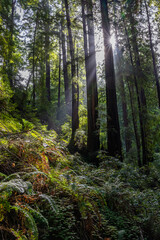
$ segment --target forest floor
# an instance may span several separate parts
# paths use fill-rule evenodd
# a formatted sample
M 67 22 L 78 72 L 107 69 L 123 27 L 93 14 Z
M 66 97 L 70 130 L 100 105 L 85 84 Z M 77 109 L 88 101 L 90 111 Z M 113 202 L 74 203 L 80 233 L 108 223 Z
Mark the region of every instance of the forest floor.
M 62 139 L 60 140 L 55 131 L 47 131 L 45 127 L 40 125 L 34 129 L 32 124 L 26 121 L 23 132 L 19 131 L 19 124 L 12 118 L 7 122 L 4 118 L 0 123 L 0 196 L 0 239 L 5 240 L 10 240 L 14 239 L 23 240 L 51 240 L 68 240 L 72 239 L 76 240 L 133 240 L 159 240 L 160 232 L 160 213 L 159 209 L 160 197 L 159 189 L 160 185 L 160 166 L 156 162 L 151 164 L 147 173 L 145 168 L 139 169 L 131 164 L 121 163 L 118 159 L 112 158 L 107 156 L 106 152 L 102 151 L 99 154 L 99 168 L 93 165 L 88 163 L 77 153 L 71 155 L 67 149 L 66 142 Z

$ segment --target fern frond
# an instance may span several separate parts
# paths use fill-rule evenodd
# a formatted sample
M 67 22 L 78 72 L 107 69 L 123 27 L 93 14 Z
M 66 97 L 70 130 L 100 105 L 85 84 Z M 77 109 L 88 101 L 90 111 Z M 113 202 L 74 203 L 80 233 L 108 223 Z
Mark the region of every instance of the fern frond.
M 10 232 L 19 240 L 27 240 L 27 237 L 26 236 L 21 234 L 21 233 L 14 230 L 15 229 L 10 229 Z
M 48 228 L 49 225 L 48 220 L 38 211 L 34 209 L 28 205 L 25 206 L 27 207 L 29 211 L 32 215 L 34 218 L 35 219 L 39 220 L 37 221 L 39 222 L 46 225 Z
M 1 181 L 4 182 L 5 182 L 15 178 L 19 179 L 18 178 L 20 179 L 21 178 L 19 174 L 20 173 L 12 173 L 14 174 L 10 174 L 9 176 L 5 176 L 7 177 Z
M 0 192 L 4 191 L 5 190 L 11 190 L 12 192 L 15 191 L 19 193 L 21 193 L 30 192 L 31 184 L 30 182 L 26 182 L 21 179 L 14 179 L 7 182 L 4 182 L 0 184 Z
M 26 173 L 23 177 L 24 180 L 29 178 L 30 177 L 34 175 L 42 175 L 46 177 L 47 179 L 48 177 L 48 175 L 43 172 L 39 171 L 35 171 L 35 172 Z
M 33 217 L 31 213 L 23 208 L 19 206 L 15 205 L 17 206 L 14 206 L 10 207 L 16 211 L 20 211 L 23 215 L 25 218 L 28 225 L 29 232 L 31 233 L 30 238 L 28 239 L 33 240 L 38 240 L 38 231 L 37 226 Z
M 58 210 L 56 205 L 53 199 L 49 196 L 45 194 L 40 194 L 39 197 L 47 201 L 48 201 L 49 204 L 53 211 L 53 212 L 57 213 Z
M 8 176 L 0 172 L 0 177 L 5 178 Z

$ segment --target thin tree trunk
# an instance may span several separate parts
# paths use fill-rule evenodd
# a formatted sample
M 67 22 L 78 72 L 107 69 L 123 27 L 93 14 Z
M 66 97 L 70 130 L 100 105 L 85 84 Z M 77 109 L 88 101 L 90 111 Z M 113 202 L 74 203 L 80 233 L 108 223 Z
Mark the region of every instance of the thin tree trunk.
M 153 67 L 154 73 L 156 84 L 157 89 L 158 103 L 160 109 L 160 86 L 159 81 L 157 68 L 156 63 L 155 53 L 153 48 L 152 33 L 151 29 L 150 18 L 148 8 L 146 1 L 143 2 L 145 2 L 145 6 L 147 15 L 147 20 L 148 26 L 149 36 L 150 46 L 152 57 Z
M 120 86 L 120 90 L 122 106 L 123 118 L 123 123 L 125 131 L 125 142 L 126 152 L 130 152 L 129 151 L 131 147 L 131 142 L 129 130 L 129 124 L 128 115 L 127 106 L 126 95 L 124 82 L 123 77 L 124 79 L 123 72 L 123 59 L 122 52 L 120 50 L 119 45 L 118 32 L 116 20 L 115 18 L 115 34 L 116 44 L 116 48 L 115 48 L 117 52 L 117 64 L 118 70 L 116 78 L 118 78 L 117 82 L 119 82 Z M 116 18 L 116 8 L 115 4 L 116 4 L 115 0 L 114 1 L 114 14 Z
M 145 149 L 144 138 L 145 140 L 144 135 L 144 131 L 142 115 L 141 108 L 141 102 L 138 86 L 136 74 L 136 71 L 134 65 L 133 58 L 132 54 L 130 41 L 127 29 L 125 23 L 124 18 L 123 21 L 124 25 L 127 41 L 129 53 L 131 64 L 133 71 L 134 82 L 136 91 L 137 100 L 138 106 L 139 120 L 140 124 L 140 128 L 142 144 L 142 152 L 143 164 L 144 164 L 146 157 L 145 152 L 144 154 Z M 139 139 L 137 143 L 137 136 L 136 138 L 137 133 L 135 131 L 136 142 L 137 148 L 137 152 L 141 151 L 140 150 L 139 143 Z M 140 160 L 139 159 L 138 157 L 138 165 L 141 166 L 142 164 Z M 133 26 L 132 29 L 132 37 L 133 37 L 134 30 L 133 32 Z M 132 39 L 132 41 L 137 41 L 136 40 L 135 36 L 134 35 L 134 40 Z M 140 156 L 140 153 L 138 153 L 138 156 Z
M 13 88 L 13 63 L 11 61 L 13 57 L 13 51 L 14 43 L 13 39 L 14 27 L 14 18 L 15 8 L 16 0 L 12 0 L 12 9 L 10 23 L 10 38 L 9 45 L 10 43 L 9 48 L 9 57 L 8 55 L 9 60 L 8 58 L 9 63 L 8 72 L 8 76 L 10 84 L 10 87 Z
M 140 121 L 140 125 L 142 144 L 142 150 L 143 156 L 142 154 L 143 161 L 143 165 L 145 165 L 148 163 L 149 159 L 147 145 L 147 138 L 146 133 L 147 135 L 146 126 L 147 108 L 146 101 L 145 92 L 141 82 L 141 80 L 143 77 L 143 73 L 141 67 L 139 53 L 137 41 L 136 32 L 134 26 L 134 18 L 132 13 L 129 9 L 129 14 L 131 26 L 132 42 L 133 46 L 133 50 L 135 58 L 135 62 L 136 68 L 137 76 L 140 81 L 140 86 L 139 88 L 138 85 L 136 77 L 134 77 L 135 81 L 135 85 L 138 99 L 139 117 Z M 132 65 L 134 69 L 133 60 L 132 58 L 132 60 Z M 130 48 L 131 50 L 131 47 Z M 139 89 L 140 88 L 140 91 Z
M 105 0 L 100 0 L 101 5 L 102 23 L 104 39 L 105 55 L 105 71 L 106 87 L 107 107 L 107 129 L 108 147 L 108 151 L 109 155 L 113 156 L 117 156 L 118 155 L 121 159 L 122 161 L 122 152 L 121 145 L 120 130 L 118 114 L 117 101 L 116 93 L 115 78 L 114 65 L 112 48 L 110 42 L 110 27 L 109 23 L 108 10 L 107 1 Z
M 69 113 L 68 109 L 69 107 L 69 99 L 70 95 L 69 88 L 69 80 L 67 66 L 66 51 L 65 36 L 63 26 L 63 24 L 61 20 L 61 31 L 62 47 L 63 63 L 63 72 L 64 80 L 65 96 L 65 101 L 67 108 L 67 113 Z
M 57 115 L 57 119 L 60 120 L 60 105 L 61 91 L 61 43 L 59 39 L 59 76 L 58 91 L 58 104 Z
M 64 0 L 66 12 L 67 24 L 69 40 L 70 49 L 71 63 L 72 82 L 72 132 L 71 145 L 74 145 L 74 138 L 76 130 L 79 128 L 79 124 L 78 107 L 78 103 L 77 105 L 78 97 L 78 85 L 76 77 L 76 73 L 75 58 L 75 52 L 73 42 L 71 26 L 70 16 L 69 13 L 68 0 Z
M 142 166 L 141 161 L 141 146 L 140 139 L 138 131 L 136 116 L 136 110 L 134 106 L 133 100 L 133 96 L 134 90 L 133 85 L 130 86 L 130 80 L 127 76 L 127 83 L 129 92 L 130 100 L 131 109 L 132 117 L 133 126 L 135 135 L 136 144 L 137 152 L 138 166 L 140 167 Z
M 77 79 L 78 82 L 79 76 L 79 57 L 78 44 L 77 46 L 77 55 L 76 60 L 77 58 L 76 65 Z M 77 82 L 77 107 L 79 110 L 79 85 Z
M 131 147 L 131 142 L 129 130 L 128 127 L 129 129 L 129 125 L 128 114 L 127 107 L 126 96 L 124 84 L 123 77 L 122 75 L 120 78 L 120 87 L 121 97 L 122 105 L 123 119 L 123 123 L 125 130 L 125 142 L 126 152 L 130 152 L 129 151 Z
M 32 102 L 34 108 L 35 106 L 35 100 L 36 96 L 35 89 L 36 87 L 35 84 L 36 86 L 35 81 L 35 50 L 36 38 L 37 30 L 38 18 L 38 14 L 37 12 L 36 19 L 36 23 L 34 32 L 33 45 L 33 57 L 32 64 L 32 68 L 33 80 L 32 78 L 33 84 L 33 93 L 32 91 L 33 97 L 33 104 Z
M 49 24 L 47 24 L 49 23 L 45 24 L 45 49 L 46 65 L 46 87 L 47 95 L 47 99 L 50 103 L 51 98 L 50 95 L 50 61 L 49 57 L 50 59 L 49 52 L 50 45 L 49 34 Z

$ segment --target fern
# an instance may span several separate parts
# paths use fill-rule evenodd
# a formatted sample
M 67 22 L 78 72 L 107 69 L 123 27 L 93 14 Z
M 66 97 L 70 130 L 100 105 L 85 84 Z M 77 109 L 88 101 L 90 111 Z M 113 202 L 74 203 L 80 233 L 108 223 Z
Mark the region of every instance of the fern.
M 17 240 L 27 240 L 27 238 L 24 234 L 23 236 L 20 231 L 18 232 L 12 228 L 8 228 L 1 226 L 0 225 L 0 230 L 3 231 L 10 233 L 15 237 L 16 237 Z
M 0 176 L 1 178 L 5 178 L 8 177 L 4 174 L 0 172 Z
M 5 182 L 15 178 L 19 178 L 20 179 L 21 178 L 19 174 L 20 173 L 16 173 L 12 174 L 8 175 L 10 176 L 4 177 L 6 178 L 1 181 L 4 182 Z
M 23 179 L 26 179 L 34 175 L 40 175 L 38 174 L 45 176 L 47 179 L 48 177 L 48 175 L 43 172 L 39 171 L 35 171 L 35 172 L 26 173 L 23 177 Z
M 5 191 L 8 190 L 6 191 L 10 190 L 11 192 L 15 191 L 22 194 L 22 193 L 29 192 L 30 192 L 31 186 L 32 186 L 30 182 L 26 182 L 21 179 L 14 179 L 7 182 L 4 182 L 0 184 L 0 192 L 4 191 L 5 189 Z
M 27 207 L 29 211 L 32 215 L 34 218 L 35 219 L 39 220 L 37 221 L 39 222 L 46 225 L 48 227 L 49 226 L 48 221 L 40 212 L 27 205 L 25 206 Z
M 40 194 L 39 197 L 43 199 L 47 200 L 50 205 L 51 209 L 52 207 L 53 212 L 57 213 L 58 210 L 56 205 L 53 199 L 49 196 L 45 194 Z
M 22 213 L 24 216 L 28 225 L 29 232 L 31 233 L 30 236 L 30 240 L 38 240 L 38 231 L 37 226 L 33 217 L 31 213 L 23 208 L 19 206 L 12 206 L 11 208 L 17 211 L 23 212 Z
M 26 236 L 21 234 L 21 232 L 18 232 L 11 228 L 10 231 L 17 239 L 18 240 L 27 240 L 27 237 Z

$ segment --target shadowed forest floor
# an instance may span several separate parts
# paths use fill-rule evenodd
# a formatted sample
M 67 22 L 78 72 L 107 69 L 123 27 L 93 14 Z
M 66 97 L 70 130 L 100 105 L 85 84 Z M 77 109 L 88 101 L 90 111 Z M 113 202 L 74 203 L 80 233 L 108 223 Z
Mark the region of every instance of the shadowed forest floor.
M 0 201 L 0 239 L 4 240 L 21 239 L 36 239 L 45 240 L 54 239 L 58 240 L 81 239 L 101 239 L 124 240 L 134 239 L 159 240 L 160 230 L 160 222 L 159 203 L 160 197 L 159 192 L 160 180 L 159 176 L 160 168 L 156 161 L 148 167 L 139 169 L 130 164 L 121 163 L 118 159 L 114 158 L 108 157 L 105 151 L 99 151 L 99 167 L 89 164 L 77 153 L 71 156 L 66 147 L 66 141 L 59 137 L 55 131 L 47 131 L 44 126 L 39 125 L 36 129 L 30 122 L 25 122 L 26 126 L 24 132 L 18 133 L 18 122 L 11 118 L 12 121 L 8 124 L 1 121 L 0 158 L 0 192 L 1 196 Z M 26 127 L 33 127 L 30 130 Z

